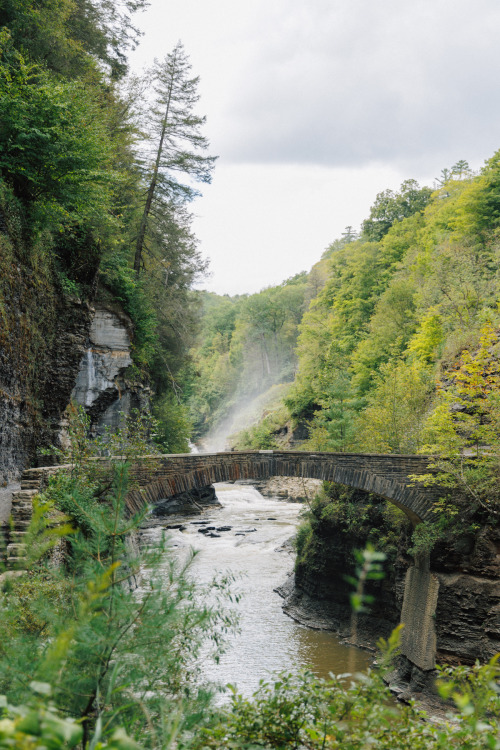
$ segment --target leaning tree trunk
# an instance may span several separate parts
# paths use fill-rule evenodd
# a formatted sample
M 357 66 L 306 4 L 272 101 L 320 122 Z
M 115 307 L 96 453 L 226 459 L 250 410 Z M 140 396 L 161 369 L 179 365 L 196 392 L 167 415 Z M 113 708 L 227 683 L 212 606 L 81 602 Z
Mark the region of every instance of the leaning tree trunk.
M 170 83 L 166 109 L 164 118 L 162 122 L 162 129 L 152 176 L 148 189 L 145 205 L 137 238 L 134 260 L 134 270 L 139 276 L 141 265 L 148 220 L 152 205 L 155 193 L 163 149 L 164 140 L 168 123 L 169 113 L 172 95 L 173 83 L 173 75 Z

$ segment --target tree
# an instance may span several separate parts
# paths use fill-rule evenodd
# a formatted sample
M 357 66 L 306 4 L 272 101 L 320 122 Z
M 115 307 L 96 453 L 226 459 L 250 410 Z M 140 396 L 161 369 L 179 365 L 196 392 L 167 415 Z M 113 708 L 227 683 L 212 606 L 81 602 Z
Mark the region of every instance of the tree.
M 377 194 L 375 202 L 370 211 L 370 216 L 362 223 L 362 233 L 364 238 L 370 241 L 379 241 L 389 230 L 394 223 L 423 210 L 428 203 L 432 192 L 428 187 L 420 187 L 417 181 L 413 179 L 408 179 L 401 184 L 400 191 L 396 193 L 391 190 L 386 190 Z
M 147 0 L 22 0 L 3 0 L 0 9 L 0 26 L 9 28 L 15 46 L 28 56 L 29 60 L 43 63 L 48 69 L 66 77 L 84 76 L 90 70 L 96 70 L 96 60 L 104 64 L 112 79 L 119 79 L 127 73 L 126 51 L 135 47 L 140 33 L 134 26 L 132 20 L 133 15 L 147 6 Z
M 468 177 L 471 175 L 471 171 L 469 165 L 467 161 L 462 159 L 457 162 L 456 164 L 452 166 L 451 171 L 451 175 L 459 179 L 462 179 L 462 177 Z
M 447 168 L 443 168 L 439 177 L 435 178 L 435 182 L 438 187 L 444 187 L 446 183 L 450 181 L 453 175 L 451 170 Z
M 94 91 L 77 81 L 59 82 L 40 66 L 29 63 L 13 46 L 9 31 L 1 30 L 0 36 L 0 176 L 12 188 L 15 195 L 32 214 L 36 212 L 39 220 L 43 220 L 44 227 L 60 232 L 80 226 L 87 230 L 108 223 L 112 191 L 117 182 L 117 176 L 111 166 L 111 145 L 106 126 L 106 116 Z
M 358 234 L 351 225 L 347 225 L 345 230 L 342 234 L 342 240 L 344 244 L 348 244 L 354 241 L 358 238 Z
M 204 155 L 208 145 L 207 139 L 201 135 L 200 129 L 206 119 L 194 114 L 193 109 L 199 99 L 197 89 L 199 78 L 189 78 L 191 67 L 180 41 L 172 52 L 168 54 L 163 62 L 156 61 L 152 71 L 156 100 L 150 113 L 156 146 L 154 162 L 148 174 L 148 186 L 137 238 L 134 261 L 134 270 L 139 275 L 152 218 L 161 214 L 161 203 L 185 203 L 193 199 L 199 192 L 191 184 L 181 183 L 175 175 L 179 173 L 194 180 L 209 183 L 216 158 Z

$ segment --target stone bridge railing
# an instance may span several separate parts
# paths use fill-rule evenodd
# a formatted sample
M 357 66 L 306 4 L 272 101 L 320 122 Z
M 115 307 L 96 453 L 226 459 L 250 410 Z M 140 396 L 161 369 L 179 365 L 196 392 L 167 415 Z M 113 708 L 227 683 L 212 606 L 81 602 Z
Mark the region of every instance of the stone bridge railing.
M 142 456 L 132 461 L 129 475 L 132 488 L 127 495 L 127 504 L 131 512 L 139 511 L 146 505 L 151 505 L 180 493 L 202 488 L 215 483 L 254 479 L 261 480 L 275 476 L 312 478 L 334 482 L 381 495 L 403 510 L 415 524 L 432 518 L 433 504 L 438 493 L 436 487 L 428 487 L 414 479 L 415 475 L 428 474 L 431 457 L 416 455 L 368 454 L 290 451 L 250 451 L 195 454 L 178 454 Z M 23 473 L 22 488 L 33 492 L 43 487 L 50 475 L 70 467 L 55 466 L 29 469 Z M 91 459 L 104 467 L 111 462 L 109 458 Z

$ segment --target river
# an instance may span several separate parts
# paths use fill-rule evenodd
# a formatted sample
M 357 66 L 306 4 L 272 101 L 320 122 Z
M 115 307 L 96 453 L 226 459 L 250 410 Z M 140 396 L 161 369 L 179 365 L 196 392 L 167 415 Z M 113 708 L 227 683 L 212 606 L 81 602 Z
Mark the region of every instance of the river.
M 295 532 L 302 506 L 297 503 L 265 498 L 251 485 L 218 484 L 215 488 L 222 507 L 205 516 L 187 519 L 184 530 L 170 530 L 170 543 L 180 558 L 191 547 L 199 551 L 193 562 L 191 573 L 200 585 L 207 585 L 217 572 L 231 572 L 235 577 L 234 589 L 242 595 L 237 607 L 240 619 L 240 632 L 231 636 L 225 653 L 217 665 L 207 660 L 203 668 L 205 679 L 222 685 L 233 683 L 247 697 L 256 690 L 261 679 L 268 679 L 271 673 L 284 670 L 293 672 L 306 666 L 319 676 L 327 677 L 330 672 L 340 674 L 354 668 L 359 671 L 369 665 L 370 657 L 366 652 L 342 644 L 334 633 L 309 629 L 295 622 L 282 612 L 282 600 L 274 589 L 284 582 L 293 565 L 293 558 L 287 541 Z M 218 527 L 231 526 L 231 530 L 210 532 L 219 535 L 213 537 L 200 532 L 200 520 L 209 520 L 208 526 Z M 144 538 L 153 541 L 164 531 L 161 526 L 146 529 Z

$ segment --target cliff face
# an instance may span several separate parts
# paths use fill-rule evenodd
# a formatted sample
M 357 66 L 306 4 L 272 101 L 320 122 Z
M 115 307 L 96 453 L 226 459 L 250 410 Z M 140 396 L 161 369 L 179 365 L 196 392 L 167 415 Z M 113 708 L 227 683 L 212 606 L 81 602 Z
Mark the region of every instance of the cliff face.
M 405 544 L 397 545 L 397 536 L 386 513 L 386 503 L 380 498 L 357 491 L 349 491 L 345 498 L 347 512 L 329 514 L 329 507 L 324 498 L 321 509 L 313 503 L 317 516 L 306 541 L 301 543 L 299 534 L 299 546 L 295 572 L 295 588 L 285 605 L 285 609 L 293 616 L 313 626 L 336 630 L 349 638 L 352 611 L 350 603 L 350 594 L 354 588 L 346 577 L 356 577 L 357 563 L 354 550 L 364 549 L 369 542 L 378 550 L 385 546 L 387 559 L 383 566 L 385 576 L 380 580 L 368 582 L 366 592 L 374 598 L 368 612 L 359 616 L 358 631 L 362 640 L 373 645 L 380 636 L 387 637 L 399 621 L 403 597 L 405 575 L 411 560 L 405 553 Z
M 113 429 L 119 426 L 122 412 L 128 414 L 134 408 L 147 408 L 148 389 L 127 383 L 125 373 L 131 362 L 132 323 L 123 313 L 90 304 L 65 293 L 56 269 L 36 256 L 33 248 L 27 249 L 0 228 L 0 488 L 16 481 L 26 466 L 54 463 L 54 456 L 44 456 L 42 450 L 58 444 L 61 437 L 61 421 L 64 411 L 72 398 L 89 412 L 95 432 L 103 431 L 106 426 Z M 87 293 L 91 295 L 92 287 L 87 287 Z
M 0 339 L 0 484 L 5 484 L 17 478 L 24 467 L 34 461 L 41 448 L 50 446 L 57 439 L 61 415 L 69 401 L 81 358 L 84 353 L 92 316 L 92 309 L 88 304 L 65 296 L 50 273 L 40 274 L 19 262 L 15 255 L 4 252 L 1 258 L 0 312 L 1 316 Z M 0 252 L 6 248 L 0 245 Z
M 448 544 L 437 545 L 430 558 L 430 569 L 438 584 L 437 603 L 434 622 L 436 635 L 437 660 L 447 663 L 474 663 L 475 659 L 487 660 L 500 651 L 500 530 L 486 526 L 475 534 L 465 535 Z M 299 554 L 295 576 L 295 589 L 284 606 L 292 615 L 313 625 L 316 619 L 320 626 L 335 629 L 348 637 L 350 616 L 349 596 L 352 586 L 346 582 L 346 575 L 352 576 L 354 571 L 353 550 L 364 548 L 372 535 L 374 526 L 383 530 L 384 518 L 375 505 L 371 511 L 364 505 L 358 507 L 359 516 L 366 520 L 349 529 L 342 521 L 329 522 L 327 518 L 319 522 L 304 555 Z M 386 635 L 400 620 L 406 572 L 412 560 L 405 551 L 411 546 L 409 530 L 404 527 L 400 532 L 397 554 L 391 555 L 384 566 L 385 576 L 382 581 L 373 583 L 368 591 L 375 598 L 369 614 L 361 618 L 360 630 L 363 641 L 374 643 L 379 635 Z
M 438 545 L 431 555 L 431 569 L 437 576 L 439 583 L 438 599 L 436 613 L 436 629 L 438 658 L 453 663 L 463 661 L 467 663 L 491 658 L 500 651 L 500 532 L 499 528 L 485 527 L 475 535 L 465 535 L 451 545 Z
M 130 319 L 124 314 L 97 304 L 74 386 L 71 397 L 74 402 L 84 407 L 90 417 L 93 434 L 103 434 L 106 429 L 115 430 L 122 424 L 123 418 L 135 409 L 140 411 L 148 409 L 149 399 L 149 392 L 147 388 L 133 383 L 127 378 L 127 369 L 132 363 L 131 353 L 132 327 Z

